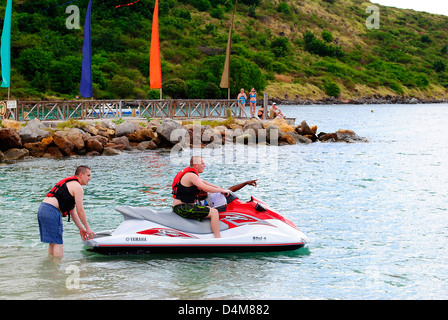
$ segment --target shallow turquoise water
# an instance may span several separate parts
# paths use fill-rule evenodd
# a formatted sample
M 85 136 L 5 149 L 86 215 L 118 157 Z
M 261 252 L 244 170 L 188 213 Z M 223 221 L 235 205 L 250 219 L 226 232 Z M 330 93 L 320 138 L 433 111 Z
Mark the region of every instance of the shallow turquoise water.
M 240 198 L 259 197 L 295 223 L 312 240 L 308 247 L 291 252 L 277 253 L 194 255 L 161 255 L 107 257 L 85 252 L 74 223 L 64 223 L 64 258 L 57 262 L 47 257 L 45 244 L 40 243 L 36 217 L 37 208 L 44 195 L 58 179 L 72 174 L 77 165 L 88 164 L 93 170 L 93 179 L 85 189 L 85 206 L 90 224 L 95 231 L 115 228 L 123 219 L 113 208 L 118 205 L 153 206 L 165 209 L 171 202 L 170 185 L 175 174 L 189 157 L 189 152 L 179 158 L 167 151 L 154 151 L 142 153 L 127 153 L 114 157 L 74 158 L 63 160 L 36 159 L 0 167 L 0 299 L 448 299 L 448 248 L 448 149 L 448 105 L 384 105 L 380 106 L 301 106 L 281 107 L 286 115 L 318 126 L 318 131 L 333 132 L 340 128 L 353 130 L 359 135 L 369 139 L 369 143 L 343 144 L 319 143 L 271 148 L 236 146 L 214 150 L 200 150 L 208 165 L 202 177 L 218 185 L 227 186 L 258 177 L 259 187 L 246 187 L 238 192 Z

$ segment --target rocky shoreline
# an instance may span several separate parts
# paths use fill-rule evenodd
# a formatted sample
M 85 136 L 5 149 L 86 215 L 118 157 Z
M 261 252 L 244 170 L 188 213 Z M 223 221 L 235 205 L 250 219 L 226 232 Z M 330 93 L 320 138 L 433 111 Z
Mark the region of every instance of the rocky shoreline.
M 345 100 L 333 97 L 329 97 L 324 99 L 317 100 L 305 99 L 297 99 L 293 100 L 287 99 L 269 98 L 270 103 L 275 102 L 280 105 L 339 105 L 343 104 L 364 105 L 387 104 L 431 104 L 448 103 L 448 99 L 442 99 L 440 100 L 432 98 L 427 98 L 425 99 L 413 97 L 399 96 L 393 96 L 389 95 L 385 96 L 375 94 L 371 97 L 358 98 Z
M 36 119 L 23 123 L 12 120 L 3 120 L 0 129 L 0 163 L 8 163 L 29 158 L 61 158 L 73 156 L 80 156 L 117 155 L 123 152 L 135 150 L 142 151 L 163 148 L 171 149 L 176 146 L 182 148 L 218 148 L 227 143 L 238 143 L 250 145 L 261 145 L 278 146 L 319 142 L 369 142 L 364 138 L 360 137 L 351 130 L 341 130 L 331 133 L 317 132 L 317 126 L 310 126 L 303 120 L 300 125 L 295 126 L 289 125 L 284 119 L 264 120 L 253 119 L 249 120 L 228 119 L 196 121 L 182 121 L 169 119 L 137 120 L 106 120 L 85 122 L 72 120 L 61 123 L 48 122 L 44 123 Z

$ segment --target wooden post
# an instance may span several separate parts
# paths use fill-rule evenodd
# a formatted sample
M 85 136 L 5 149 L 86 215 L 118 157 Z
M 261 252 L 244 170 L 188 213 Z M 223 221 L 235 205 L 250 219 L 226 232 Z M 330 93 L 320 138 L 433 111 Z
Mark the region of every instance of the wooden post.
M 263 119 L 264 120 L 268 117 L 266 116 L 268 112 L 268 93 L 266 92 L 264 92 L 263 107 L 264 108 Z

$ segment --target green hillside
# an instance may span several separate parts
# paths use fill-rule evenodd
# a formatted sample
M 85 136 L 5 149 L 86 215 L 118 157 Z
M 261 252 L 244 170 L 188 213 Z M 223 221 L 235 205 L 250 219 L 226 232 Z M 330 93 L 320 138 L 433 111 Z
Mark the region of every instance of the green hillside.
M 437 99 L 448 98 L 448 17 L 413 11 L 380 6 L 380 28 L 369 30 L 366 25 L 368 1 L 344 0 L 296 0 L 292 1 L 238 0 L 232 42 L 231 79 L 231 92 L 234 97 L 242 87 L 248 90 L 253 86 L 260 92 L 267 91 L 270 97 L 282 99 L 322 99 L 334 96 L 342 100 L 375 96 L 400 96 Z M 79 94 L 82 55 L 83 27 L 88 0 L 75 0 L 68 3 L 61 0 L 23 0 L 13 2 L 11 96 L 16 99 L 72 99 Z M 164 96 L 176 98 L 227 98 L 227 90 L 219 87 L 234 0 L 159 0 L 160 39 Z M 122 0 L 94 1 L 92 8 L 92 40 L 94 99 L 132 98 L 139 99 L 158 98 L 159 92 L 149 88 L 149 54 L 154 0 Z M 67 29 L 66 20 L 71 16 L 65 10 L 71 4 L 80 8 L 80 29 Z M 2 20 L 7 1 L 1 1 L 0 14 Z M 1 88 L 0 99 L 7 97 L 7 89 Z

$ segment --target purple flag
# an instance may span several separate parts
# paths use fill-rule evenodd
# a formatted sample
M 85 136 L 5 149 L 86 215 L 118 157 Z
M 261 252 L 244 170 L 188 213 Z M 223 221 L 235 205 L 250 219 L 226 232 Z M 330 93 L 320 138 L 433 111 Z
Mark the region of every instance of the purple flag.
M 91 43 L 91 8 L 92 0 L 90 0 L 88 5 L 84 27 L 84 41 L 82 50 L 83 54 L 82 65 L 82 71 L 80 85 L 80 95 L 85 98 L 93 97 L 92 71 Z

